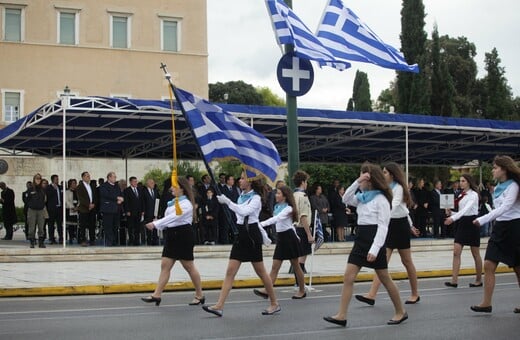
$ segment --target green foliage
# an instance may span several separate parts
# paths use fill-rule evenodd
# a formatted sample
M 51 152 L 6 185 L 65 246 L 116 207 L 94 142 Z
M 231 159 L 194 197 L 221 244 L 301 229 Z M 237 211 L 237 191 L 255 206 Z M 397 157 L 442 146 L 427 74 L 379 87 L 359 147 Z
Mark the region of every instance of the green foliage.
M 492 170 L 492 164 L 483 163 L 481 167 L 482 169 L 482 182 L 487 181 L 493 181 Z M 475 180 L 477 184 L 480 184 L 479 182 L 480 176 L 480 168 L 474 168 L 472 169 L 471 169 L 470 173 Z
M 395 110 L 398 99 L 397 91 L 395 82 L 391 82 L 389 88 L 383 90 L 380 94 L 375 105 L 374 110 L 381 112 L 391 112 L 392 108 Z
M 308 173 L 310 176 L 308 184 L 308 188 L 309 190 L 313 184 L 321 184 L 325 194 L 335 179 L 338 179 L 342 185 L 349 185 L 353 181 L 359 177 L 360 166 L 352 166 L 340 164 L 328 164 L 306 163 L 301 163 L 300 169 Z M 290 178 L 285 181 L 292 185 L 292 181 Z
M 355 111 L 363 111 L 368 112 L 372 111 L 372 106 L 370 94 L 370 87 L 368 79 L 367 73 L 357 70 L 356 75 L 354 80 L 352 100 L 353 100 L 353 107 Z
M 15 207 L 17 219 L 17 223 L 21 223 L 25 222 L 24 210 L 23 207 Z M 3 222 L 3 217 L 2 208 L 0 208 L 0 222 Z
M 240 80 L 238 81 L 231 81 L 224 83 L 218 82 L 215 84 L 209 84 L 209 99 L 211 102 L 236 104 L 257 105 L 263 105 L 263 100 L 262 95 L 251 85 Z
M 511 119 L 513 111 L 513 104 L 511 90 L 507 83 L 504 67 L 500 66 L 501 60 L 495 47 L 491 52 L 485 54 L 485 68 L 487 72 L 484 82 L 487 94 L 486 99 L 486 108 L 484 112 L 484 117 L 491 119 Z
M 349 111 L 354 111 L 354 102 L 352 98 L 351 97 L 348 101 L 348 102 L 346 110 Z
M 171 177 L 171 170 L 173 167 L 173 163 L 169 163 L 170 171 L 163 171 L 158 168 L 154 168 L 144 174 L 143 181 L 144 184 L 149 179 L 153 179 L 157 185 L 160 192 L 162 192 L 164 186 L 164 182 Z M 182 160 L 178 162 L 178 176 L 185 176 L 188 174 L 194 176 L 195 180 L 198 181 L 204 172 L 202 172 L 194 162 L 186 161 Z
M 256 91 L 261 95 L 262 99 L 262 105 L 269 106 L 278 106 L 278 107 L 286 105 L 285 100 L 280 97 L 272 92 L 268 87 L 256 87 Z
M 182 160 L 178 162 L 178 176 L 183 176 L 190 175 L 194 177 L 195 181 L 195 182 L 200 181 L 202 175 L 207 174 L 207 171 L 203 170 L 200 169 L 198 163 L 196 162 Z
M 220 161 L 217 165 L 214 172 L 216 177 L 217 176 L 221 173 L 225 173 L 227 175 L 233 175 L 236 181 L 241 176 L 243 169 L 240 162 L 236 160 L 230 160 L 228 161 Z
M 411 166 L 409 169 L 409 178 L 413 179 L 416 181 L 422 177 L 427 183 L 433 183 L 433 181 L 437 179 L 441 180 L 445 184 L 451 178 L 450 169 L 449 167 L 426 167 Z

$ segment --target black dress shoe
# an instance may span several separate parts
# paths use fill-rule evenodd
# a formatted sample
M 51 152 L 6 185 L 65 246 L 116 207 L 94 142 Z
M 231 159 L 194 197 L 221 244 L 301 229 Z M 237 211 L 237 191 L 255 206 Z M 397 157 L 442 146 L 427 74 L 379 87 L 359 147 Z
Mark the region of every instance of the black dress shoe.
M 202 305 L 203 310 L 207 312 L 215 315 L 219 317 L 222 317 L 223 315 L 223 310 L 218 309 L 214 309 L 208 306 Z
M 405 303 L 406 304 L 415 304 L 419 302 L 420 301 L 420 297 L 419 295 L 415 301 L 410 300 L 406 300 Z
M 203 296 L 200 298 L 196 296 L 194 297 L 194 301 L 193 301 L 188 304 L 192 306 L 197 305 L 203 305 L 205 302 L 205 296 Z
M 334 318 L 330 316 L 325 316 L 327 317 L 323 317 L 324 320 L 331 323 L 345 327 L 346 327 L 347 321 L 348 320 L 339 320 Z
M 306 297 L 306 291 L 302 296 L 298 296 L 296 295 L 292 296 L 292 299 L 302 299 Z
M 471 305 L 470 309 L 475 312 L 491 313 L 492 311 L 492 306 L 481 307 L 476 305 L 472 306 Z
M 477 283 L 469 283 L 469 287 L 482 287 L 483 285 L 482 281 L 481 283 L 475 284 Z
M 355 295 L 355 297 L 358 301 L 363 302 L 369 305 L 373 306 L 375 303 L 375 299 L 368 298 L 363 296 L 364 295 Z
M 458 286 L 458 284 L 456 283 L 448 282 L 444 282 L 444 285 L 450 287 L 457 288 Z
M 155 302 L 155 305 L 158 306 L 160 305 L 162 299 L 159 297 L 149 296 L 147 297 L 141 298 L 141 300 L 147 303 L 151 303 Z
M 255 295 L 256 295 L 265 299 L 266 299 L 270 296 L 268 294 L 261 291 L 257 289 L 254 289 L 253 291 Z
M 516 314 L 520 313 L 520 308 L 515 308 L 513 311 L 513 313 L 517 313 Z
M 267 310 L 262 311 L 262 315 L 272 315 L 281 311 L 281 308 L 279 304 L 274 310 L 270 311 L 266 309 Z
M 408 319 L 408 315 L 405 311 L 405 313 L 402 318 L 398 320 L 394 320 L 392 319 L 387 322 L 388 325 L 395 325 L 400 324 L 404 321 Z

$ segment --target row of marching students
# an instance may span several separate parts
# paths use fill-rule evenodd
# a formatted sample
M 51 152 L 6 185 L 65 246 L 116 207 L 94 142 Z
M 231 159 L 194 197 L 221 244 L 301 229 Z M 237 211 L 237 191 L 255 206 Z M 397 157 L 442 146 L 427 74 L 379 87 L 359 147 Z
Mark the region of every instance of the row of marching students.
M 193 205 L 188 183 L 179 179 L 179 187 L 175 189 L 178 202 L 171 201 L 163 219 L 147 223 L 146 228 L 164 230 L 167 235 L 162 258 L 161 271 L 156 289 L 152 295 L 141 299 L 160 305 L 162 292 L 169 279 L 171 268 L 178 259 L 190 275 L 195 288 L 195 296 L 189 305 L 201 305 L 206 312 L 222 317 L 225 303 L 237 272 L 243 262 L 250 262 L 265 286 L 263 290 L 254 290 L 255 294 L 270 300 L 269 307 L 262 311 L 262 315 L 271 315 L 281 311 L 273 286 L 283 260 L 289 259 L 297 272 L 296 276 L 300 291 L 292 298 L 301 299 L 306 296 L 302 270 L 295 262 L 302 254 L 301 242 L 313 243 L 308 227 L 299 233 L 292 224 L 302 217 L 298 212 L 292 192 L 287 188 L 278 188 L 276 194 L 276 205 L 273 218 L 260 223 L 258 217 L 261 209 L 260 182 L 248 179 L 244 173 L 240 180 L 241 196 L 236 204 L 224 196 L 218 195 L 219 202 L 226 205 L 235 213 L 239 233 L 233 245 L 219 298 L 214 305 L 205 305 L 205 298 L 201 289 L 200 275 L 193 262 L 193 250 L 194 242 L 190 227 L 193 214 Z M 404 193 L 404 176 L 398 165 L 388 163 L 383 170 L 378 166 L 366 163 L 361 166 L 361 175 L 346 191 L 342 198 L 344 203 L 357 207 L 358 221 L 357 236 L 346 267 L 341 297 L 337 314 L 324 317 L 325 321 L 342 326 L 347 325 L 347 312 L 353 291 L 353 283 L 362 267 L 374 268 L 376 273 L 372 292 L 377 290 L 379 282 L 387 289 L 394 307 L 394 314 L 387 324 L 396 326 L 409 318 L 401 300 L 399 291 L 388 272 L 388 261 L 393 249 L 398 249 L 402 260 L 406 267 L 412 289 L 411 297 L 404 303 L 413 305 L 421 300 L 417 290 L 417 278 L 410 254 L 410 235 L 418 232 L 409 222 Z M 497 156 L 494 163 L 493 174 L 500 183 L 495 194 L 496 209 L 486 215 L 471 221 L 474 228 L 496 218 L 498 227 L 494 229 L 488 245 L 485 266 L 485 290 L 483 302 L 470 308 L 477 312 L 491 312 L 491 298 L 494 287 L 494 274 L 498 263 L 503 262 L 514 268 L 520 281 L 520 199 L 519 195 L 520 169 L 508 156 Z M 263 263 L 262 245 L 270 242 L 262 227 L 269 223 L 275 223 L 279 237 L 273 257 L 273 265 L 269 277 Z M 357 300 L 373 305 L 376 301 L 370 296 L 358 295 Z M 460 203 L 461 212 L 464 208 L 463 198 Z M 458 219 L 456 213 L 451 219 Z

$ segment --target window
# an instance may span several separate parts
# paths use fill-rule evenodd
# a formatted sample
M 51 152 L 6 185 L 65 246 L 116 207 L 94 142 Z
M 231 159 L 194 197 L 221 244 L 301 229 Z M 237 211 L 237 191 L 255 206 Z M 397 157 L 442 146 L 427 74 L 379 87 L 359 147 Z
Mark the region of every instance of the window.
M 111 18 L 111 47 L 118 48 L 130 48 L 130 16 L 112 15 Z
M 23 10 L 20 8 L 5 8 L 4 13 L 4 41 L 23 41 L 23 33 L 22 26 L 23 20 Z
M 74 45 L 78 45 L 78 35 L 78 23 L 79 17 L 78 13 L 72 12 L 59 11 L 58 14 L 58 44 Z
M 14 122 L 20 118 L 20 114 L 22 110 L 23 91 L 9 90 L 2 90 L 3 114 L 3 120 L 6 122 Z
M 179 20 L 171 19 L 162 19 L 161 32 L 162 37 L 161 38 L 161 44 L 162 42 L 161 50 L 168 51 L 177 52 L 180 50 L 179 45 L 179 38 L 180 24 Z

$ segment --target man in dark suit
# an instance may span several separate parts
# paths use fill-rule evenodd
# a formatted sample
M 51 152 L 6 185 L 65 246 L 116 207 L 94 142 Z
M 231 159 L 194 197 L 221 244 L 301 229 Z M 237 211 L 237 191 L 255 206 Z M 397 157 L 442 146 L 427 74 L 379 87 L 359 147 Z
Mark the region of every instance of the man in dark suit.
M 13 226 L 17 221 L 16 211 L 15 206 L 15 194 L 13 190 L 7 187 L 6 183 L 0 181 L 0 188 L 2 191 L 0 197 L 0 203 L 2 203 L 2 212 L 5 231 L 6 229 L 6 234 L 3 240 L 12 240 L 13 236 Z
M 444 224 L 444 213 L 440 206 L 440 200 L 442 192 L 442 182 L 439 180 L 434 180 L 434 187 L 431 193 L 431 197 L 430 208 L 432 214 L 433 224 L 433 234 L 434 238 L 446 238 L 446 227 Z
M 234 223 L 236 221 L 236 217 L 234 213 L 225 205 L 221 205 L 221 213 L 218 215 L 221 216 L 218 227 L 218 242 L 221 244 L 226 244 L 230 243 L 230 223 Z M 222 194 L 229 198 L 232 202 L 237 203 L 239 195 L 239 190 L 235 185 L 235 181 L 234 176 L 230 175 L 226 175 L 225 182 L 226 180 L 226 185 L 222 189 Z
M 141 223 L 143 221 L 144 211 L 144 204 L 143 195 L 137 185 L 137 178 L 133 176 L 129 178 L 129 186 L 124 191 L 124 208 L 127 218 L 127 224 L 129 239 L 129 245 L 139 246 L 141 237 L 142 226 Z
M 63 241 L 63 214 L 62 205 L 63 193 L 62 188 L 59 184 L 59 179 L 58 175 L 54 174 L 51 177 L 51 184 L 47 187 L 46 192 L 47 199 L 46 206 L 49 218 L 48 219 L 48 234 L 50 244 L 57 244 L 55 237 L 55 228 L 57 228 L 59 239 L 60 245 Z
M 118 184 L 116 180 L 117 178 L 115 172 L 109 172 L 107 175 L 107 181 L 98 187 L 99 193 L 99 199 L 100 205 L 99 210 L 102 216 L 103 222 L 103 228 L 105 240 L 105 246 L 113 246 L 117 245 L 117 232 L 119 228 L 120 215 L 119 214 L 119 206 L 124 202 L 124 198 L 121 196 L 121 192 Z
M 155 181 L 152 179 L 147 179 L 146 186 L 142 192 L 144 207 L 144 224 L 153 221 L 157 217 L 157 213 L 155 212 L 156 200 L 159 199 L 159 193 L 155 186 Z M 159 245 L 157 229 L 154 228 L 153 231 L 146 229 L 146 241 L 148 245 Z
M 89 241 L 90 245 L 95 245 L 95 235 L 96 211 L 97 193 L 95 185 L 91 184 L 90 174 L 86 171 L 81 174 L 81 180 L 76 189 L 78 201 L 78 219 L 79 223 L 78 243 L 82 246 L 87 246 L 86 232 L 88 229 L 89 235 Z

